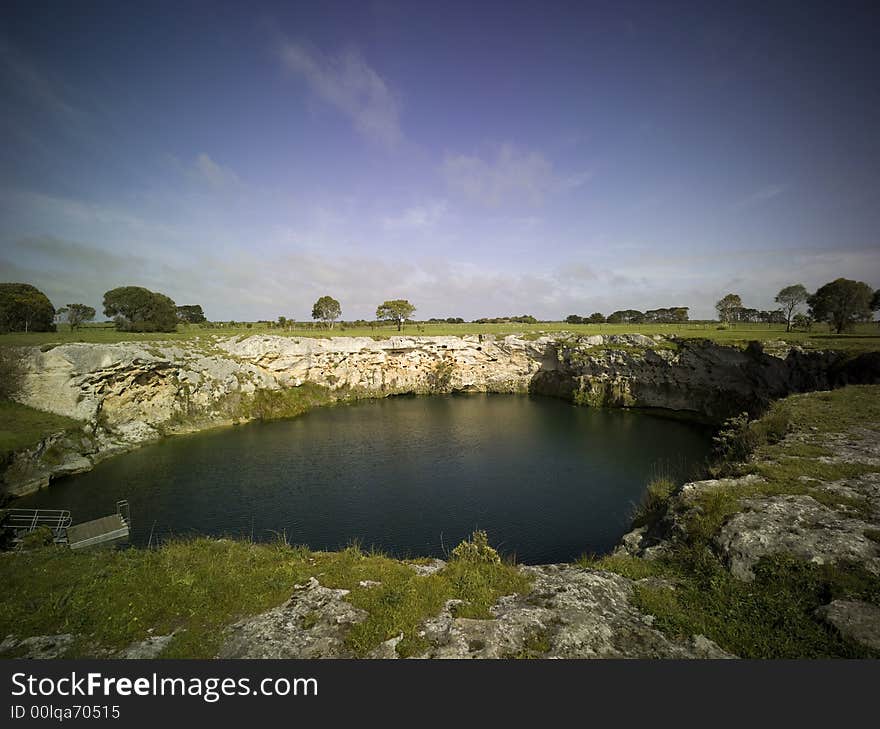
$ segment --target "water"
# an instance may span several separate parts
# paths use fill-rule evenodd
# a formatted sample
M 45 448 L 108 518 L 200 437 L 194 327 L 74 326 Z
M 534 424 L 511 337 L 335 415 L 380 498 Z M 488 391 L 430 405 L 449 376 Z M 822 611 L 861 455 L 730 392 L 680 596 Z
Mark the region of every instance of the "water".
M 364 548 L 373 545 L 397 556 L 442 556 L 475 528 L 487 529 L 492 543 L 527 564 L 570 560 L 582 553 L 608 551 L 628 528 L 633 506 L 639 500 L 648 480 L 659 469 L 673 467 L 685 472 L 703 461 L 710 447 L 709 433 L 700 426 L 641 413 L 583 408 L 555 399 L 507 395 L 468 395 L 464 396 L 400 397 L 317 410 L 290 421 L 251 424 L 170 439 L 103 462 L 90 472 L 57 481 L 50 488 L 19 500 L 14 506 L 71 509 L 75 523 L 114 512 L 117 499 L 130 500 L 134 544 L 146 544 L 151 535 L 185 534 L 231 535 L 266 540 L 285 533 L 289 541 L 332 550 L 357 539 Z

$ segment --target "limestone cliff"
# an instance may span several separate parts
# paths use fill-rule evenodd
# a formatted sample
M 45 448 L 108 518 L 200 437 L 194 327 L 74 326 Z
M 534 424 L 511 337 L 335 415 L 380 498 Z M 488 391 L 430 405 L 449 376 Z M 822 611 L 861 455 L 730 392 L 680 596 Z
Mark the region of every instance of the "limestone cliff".
M 487 392 L 528 392 L 563 397 L 585 405 L 667 408 L 718 419 L 743 410 L 755 413 L 771 400 L 795 392 L 826 388 L 851 381 L 876 382 L 880 364 L 868 355 L 854 359 L 832 352 L 806 352 L 786 347 L 772 354 L 755 345 L 745 350 L 705 342 L 681 341 L 638 335 L 546 336 L 531 340 L 513 336 L 416 337 L 400 336 L 382 340 L 340 337 L 324 339 L 258 335 L 245 338 L 198 337 L 180 342 L 130 342 L 114 344 L 70 344 L 31 349 L 26 356 L 27 373 L 18 399 L 26 405 L 75 418 L 84 424 L 80 434 L 53 437 L 14 457 L 4 473 L 4 492 L 16 496 L 46 485 L 52 477 L 86 470 L 99 460 L 171 434 L 252 419 L 261 413 L 251 405 L 258 394 L 289 392 L 306 384 L 322 387 L 327 400 L 412 393 Z

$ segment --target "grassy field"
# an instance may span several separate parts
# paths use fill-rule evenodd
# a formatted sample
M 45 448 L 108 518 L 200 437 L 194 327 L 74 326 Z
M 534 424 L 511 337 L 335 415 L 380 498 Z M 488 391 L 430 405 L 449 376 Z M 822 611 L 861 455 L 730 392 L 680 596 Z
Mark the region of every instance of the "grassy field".
M 128 341 L 167 341 L 264 334 L 293 337 L 359 336 L 382 339 L 401 334 L 412 336 L 428 336 L 490 334 L 501 336 L 517 334 L 533 339 L 543 334 L 566 332 L 580 335 L 641 333 L 648 335 L 658 334 L 684 338 L 707 338 L 724 343 L 739 344 L 752 340 L 783 340 L 815 349 L 880 350 L 880 327 L 875 323 L 859 324 L 849 333 L 838 335 L 831 333 L 826 325 L 818 324 L 809 332 L 785 332 L 785 325 L 739 324 L 727 329 L 719 329 L 716 322 L 692 322 L 684 324 L 590 324 L 572 325 L 561 322 L 546 322 L 535 324 L 450 324 L 440 323 L 410 324 L 399 334 L 395 326 L 357 327 L 338 325 L 332 329 L 307 326 L 282 329 L 258 323 L 206 328 L 180 325 L 175 333 L 140 333 L 118 332 L 109 325 L 89 325 L 72 332 L 64 324 L 59 332 L 15 333 L 0 335 L 0 345 L 29 346 L 76 342 L 109 343 Z
M 0 400 L 0 461 L 4 460 L 6 455 L 14 451 L 34 445 L 49 434 L 76 428 L 81 426 L 76 421 L 69 418 L 38 410 L 14 402 Z
M 306 583 L 311 576 L 319 576 L 323 587 L 350 589 L 349 601 L 369 615 L 350 631 L 346 644 L 355 655 L 363 655 L 383 641 L 404 633 L 397 650 L 405 656 L 426 648 L 416 629 L 426 618 L 438 614 L 448 599 L 466 600 L 458 613 L 463 617 L 490 618 L 489 608 L 502 595 L 529 590 L 529 580 L 510 564 L 476 559 L 452 559 L 442 571 L 424 577 L 402 562 L 352 547 L 339 552 L 321 553 L 283 543 L 256 544 L 245 541 L 198 539 L 169 543 L 156 550 L 140 550 L 75 552 L 59 547 L 48 547 L 29 553 L 0 553 L 0 579 L 5 595 L 0 604 L 0 636 L 25 636 L 70 633 L 76 637 L 66 657 L 102 656 L 154 635 L 176 634 L 162 656 L 170 658 L 213 658 L 222 640 L 222 628 L 244 616 L 256 614 L 283 603 L 294 592 L 294 585 Z M 366 580 L 382 583 L 374 586 L 360 584 Z

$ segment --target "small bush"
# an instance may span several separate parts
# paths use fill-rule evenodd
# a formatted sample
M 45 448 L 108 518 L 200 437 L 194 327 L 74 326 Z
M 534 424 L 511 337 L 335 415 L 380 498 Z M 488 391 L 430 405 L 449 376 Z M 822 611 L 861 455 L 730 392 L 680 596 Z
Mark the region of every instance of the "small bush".
M 784 439 L 790 427 L 790 417 L 787 411 L 780 408 L 775 408 L 758 420 L 750 422 L 748 414 L 744 412 L 725 421 L 713 440 L 716 462 L 714 469 L 716 475 L 725 473 L 732 464 L 744 462 L 761 446 L 777 443 Z
M 638 527 L 653 523 L 661 518 L 667 507 L 669 499 L 676 487 L 675 481 L 668 477 L 658 477 L 649 482 L 640 504 L 636 508 L 633 518 L 633 526 Z
M 749 418 L 748 413 L 744 412 L 739 415 L 727 419 L 713 439 L 716 456 L 721 462 L 735 462 L 742 461 L 748 458 L 758 444 L 754 433 L 749 427 Z
M 790 427 L 790 419 L 788 413 L 780 408 L 776 408 L 754 423 L 749 427 L 755 431 L 759 445 L 768 444 L 774 444 L 778 443 L 784 439 Z
M 46 526 L 39 526 L 25 535 L 20 542 L 21 549 L 27 551 L 42 548 L 53 544 L 54 538 L 52 531 Z
M 0 399 L 8 399 L 19 390 L 24 376 L 24 364 L 22 354 L 18 349 L 11 347 L 0 347 Z
M 501 559 L 497 551 L 488 544 L 488 536 L 486 532 L 481 530 L 477 530 L 473 532 L 470 540 L 465 540 L 453 549 L 451 556 L 453 560 L 471 563 L 500 564 Z

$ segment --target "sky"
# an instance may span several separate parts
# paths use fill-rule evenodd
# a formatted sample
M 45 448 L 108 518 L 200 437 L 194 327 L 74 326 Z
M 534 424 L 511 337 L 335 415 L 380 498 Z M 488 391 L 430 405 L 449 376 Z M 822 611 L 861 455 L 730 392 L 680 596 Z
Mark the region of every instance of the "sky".
M 868 3 L 501 2 L 75 2 L 5 2 L 0 30 L 0 280 L 32 282 L 57 306 L 84 302 L 100 310 L 105 290 L 135 284 L 166 293 L 179 304 L 201 304 L 210 320 L 309 319 L 313 302 L 326 293 L 341 301 L 344 319 L 373 318 L 378 304 L 394 297 L 410 299 L 419 318 L 527 314 L 546 320 L 626 308 L 690 307 L 691 318 L 714 317 L 714 303 L 728 292 L 738 293 L 749 308 L 774 309 L 773 297 L 785 284 L 804 283 L 810 291 L 840 275 L 880 287 L 880 179 L 880 10 Z

